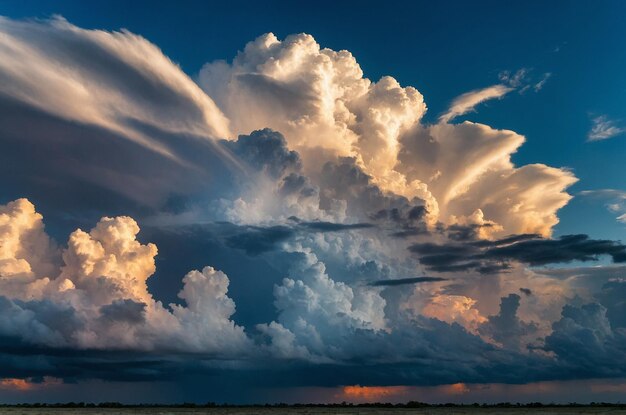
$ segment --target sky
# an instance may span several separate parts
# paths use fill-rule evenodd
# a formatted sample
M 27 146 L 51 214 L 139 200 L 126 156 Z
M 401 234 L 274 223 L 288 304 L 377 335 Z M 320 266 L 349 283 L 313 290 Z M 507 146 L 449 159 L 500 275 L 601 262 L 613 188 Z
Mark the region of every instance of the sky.
M 70 401 L 175 402 L 334 402 L 338 401 L 521 402 L 618 401 L 626 390 L 626 245 L 626 183 L 622 158 L 626 151 L 625 6 L 623 2 L 533 1 L 503 8 L 500 2 L 227 2 L 26 2 L 0 1 L 0 402 Z

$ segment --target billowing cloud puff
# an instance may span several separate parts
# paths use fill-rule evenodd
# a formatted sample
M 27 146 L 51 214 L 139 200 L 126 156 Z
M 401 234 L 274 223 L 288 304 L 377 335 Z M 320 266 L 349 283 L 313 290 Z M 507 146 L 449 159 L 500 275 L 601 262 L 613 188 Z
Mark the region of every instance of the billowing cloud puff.
M 127 348 L 147 350 L 158 349 L 211 352 L 218 351 L 222 354 L 229 350 L 245 353 L 247 340 L 242 328 L 234 324 L 230 319 L 235 310 L 234 302 L 227 296 L 228 276 L 210 267 L 204 268 L 202 272 L 192 271 L 183 278 L 183 288 L 179 295 L 186 305 L 172 305 L 170 311 L 152 297 L 147 288 L 146 281 L 155 271 L 156 246 L 152 244 L 143 245 L 135 239 L 140 229 L 135 221 L 130 217 L 104 218 L 89 232 L 77 230 L 70 235 L 68 245 L 62 255 L 62 265 L 58 268 L 56 250 L 43 230 L 42 217 L 28 200 L 21 199 L 0 207 L 4 224 L 0 229 L 0 245 L 3 255 L 0 279 L 3 289 L 0 299 L 3 317 L 0 326 L 3 336 L 15 336 L 30 343 L 86 349 Z
M 555 212 L 565 205 L 572 197 L 563 191 L 577 180 L 568 170 L 552 168 L 538 163 L 517 168 L 512 164 L 510 157 L 524 141 L 524 137 L 508 130 L 495 130 L 485 125 L 465 122 L 457 125 L 439 124 L 428 127 L 417 126 L 402 137 L 403 144 L 396 169 L 406 175 L 408 181 L 417 180 L 427 185 L 437 204 L 440 220 L 446 223 L 474 223 L 482 225 L 487 221 L 493 222 L 499 234 L 522 233 L 537 233 L 549 235 L 553 226 L 559 222 Z
M 0 275 L 17 278 L 43 278 L 52 276 L 55 264 L 58 260 L 55 247 L 45 232 L 41 214 L 36 212 L 34 207 L 27 199 L 19 199 L 0 207 L 0 235 L 2 235 L 2 244 L 0 244 Z
M 338 352 L 345 359 L 343 343 L 346 339 L 336 336 L 337 331 L 348 333 L 359 329 L 382 330 L 386 327 L 384 313 L 385 301 L 377 292 L 366 287 L 351 287 L 344 283 L 332 280 L 326 273 L 325 265 L 311 252 L 296 252 L 299 259 L 290 272 L 291 278 L 285 278 L 281 285 L 277 285 L 274 290 L 275 304 L 279 312 L 279 323 L 296 334 L 310 352 L 323 356 L 331 356 Z
M 281 41 L 271 33 L 259 37 L 244 48 L 230 64 L 220 61 L 207 64 L 200 72 L 200 84 L 230 119 L 233 131 L 240 133 L 267 127 L 280 131 L 287 137 L 291 147 L 307 155 L 313 149 L 326 150 L 344 156 L 359 154 L 362 162 L 373 170 L 383 170 L 392 166 L 398 147 L 397 137 L 402 130 L 418 121 L 426 110 L 422 95 L 413 87 L 402 87 L 392 77 L 384 77 L 376 84 L 363 77 L 363 72 L 351 53 L 345 50 L 339 52 L 321 48 L 312 36 L 306 34 L 292 35 Z
M 385 77 L 375 84 L 366 78 L 355 59 L 348 51 L 337 52 L 321 48 L 310 35 L 293 35 L 280 42 L 273 34 L 266 34 L 247 45 L 230 64 L 220 60 L 204 66 L 199 75 L 201 85 L 230 119 L 235 132 L 243 133 L 268 126 L 284 133 L 289 146 L 301 154 L 306 172 L 315 179 L 320 160 L 332 161 L 335 156 L 350 156 L 383 192 L 392 192 L 405 197 L 422 199 L 428 210 L 430 222 L 461 223 L 478 214 L 495 224 L 501 233 L 530 232 L 548 235 L 557 221 L 556 212 L 571 198 L 563 191 L 577 180 L 569 171 L 537 164 L 515 168 L 509 158 L 524 141 L 523 137 L 511 131 L 493 129 L 484 125 L 468 123 L 453 125 L 444 123 L 423 127 L 419 122 L 426 109 L 421 95 L 413 87 L 401 87 L 393 78 Z M 460 96 L 442 121 L 447 121 L 487 99 L 501 96 L 512 89 L 503 85 Z

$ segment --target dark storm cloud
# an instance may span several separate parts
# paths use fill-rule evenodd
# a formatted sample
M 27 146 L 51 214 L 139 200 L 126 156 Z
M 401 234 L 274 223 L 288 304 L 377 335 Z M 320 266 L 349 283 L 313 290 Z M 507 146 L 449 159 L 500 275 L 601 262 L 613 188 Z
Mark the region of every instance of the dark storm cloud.
M 589 239 L 588 235 L 579 234 L 577 235 L 566 235 L 556 239 L 533 239 L 512 243 L 506 242 L 506 244 L 500 243 L 496 246 L 487 250 L 484 254 L 485 259 L 505 260 L 512 259 L 532 265 L 543 265 L 553 263 L 559 263 L 575 261 L 590 261 L 597 260 L 599 255 L 610 255 L 615 263 L 626 262 L 626 247 L 619 242 L 608 240 L 599 240 Z
M 420 262 L 425 265 L 431 270 L 441 272 L 463 271 L 475 269 L 482 273 L 490 273 L 505 270 L 510 266 L 510 262 L 515 261 L 535 266 L 576 261 L 596 261 L 600 255 L 610 255 L 615 263 L 626 262 L 626 246 L 616 241 L 591 239 L 586 235 L 564 235 L 557 239 L 543 239 L 536 235 L 515 235 L 495 241 L 482 240 L 470 241 L 464 243 L 452 242 L 447 244 L 417 243 L 410 246 L 409 250 L 418 256 Z
M 488 224 L 480 225 L 476 224 L 470 225 L 462 225 L 454 224 L 447 227 L 446 231 L 449 239 L 455 241 L 470 241 L 478 239 L 480 229 L 492 227 L 494 225 Z
M 252 362 L 243 362 L 231 368 L 200 354 L 139 353 L 122 350 L 81 350 L 61 348 L 42 348 L 26 344 L 15 338 L 0 339 L 0 377 L 22 378 L 51 376 L 72 382 L 89 379 L 98 379 L 116 381 L 177 380 L 196 375 L 211 379 L 220 387 L 228 380 L 236 380 L 237 385 L 259 387 L 334 386 L 357 383 L 418 385 L 447 384 L 459 381 L 520 381 L 526 373 L 525 366 L 535 360 L 512 352 L 499 350 L 468 333 L 459 325 L 452 325 L 432 319 L 420 319 L 420 330 L 400 330 L 392 334 L 378 333 L 368 330 L 357 330 L 349 340 L 362 355 L 339 363 L 314 364 L 304 361 L 291 361 L 268 359 L 259 359 Z M 398 351 L 406 358 L 400 365 L 392 355 Z
M 0 204 L 25 196 L 34 202 L 39 210 L 65 234 L 80 226 L 90 226 L 103 216 L 129 215 L 139 218 L 161 210 L 169 211 L 173 207 L 182 208 L 197 195 L 199 188 L 217 197 L 227 197 L 234 187 L 232 183 L 236 171 L 231 163 L 211 144 L 194 137 L 160 131 L 155 128 L 139 127 L 153 138 L 176 148 L 177 156 L 186 160 L 184 165 L 125 138 L 120 134 L 97 127 L 64 120 L 0 96 L 0 186 L 3 190 Z
M 320 206 L 324 209 L 329 208 L 333 199 L 347 201 L 349 210 L 354 216 L 368 220 L 372 220 L 386 224 L 395 229 L 406 232 L 417 231 L 422 232 L 427 231 L 423 220 L 427 212 L 424 201 L 418 198 L 408 199 L 404 197 L 384 192 L 372 182 L 372 177 L 365 173 L 356 163 L 355 158 L 343 157 L 334 162 L 328 162 L 323 166 L 320 178 L 320 189 L 324 189 L 320 194 Z
M 60 305 L 49 300 L 40 300 L 26 301 L 10 299 L 0 295 L 0 335 L 21 336 L 28 341 L 35 343 L 40 343 L 52 345 L 64 345 L 81 326 L 81 321 L 76 315 L 74 308 L 69 305 Z
M 561 364 L 568 368 L 571 373 L 578 377 L 613 377 L 624 376 L 625 367 L 621 362 L 626 362 L 626 331 L 620 328 L 613 329 L 607 317 L 607 309 L 599 303 L 592 303 L 579 306 L 571 305 L 564 305 L 560 319 L 552 324 L 552 333 L 546 337 L 544 349 L 555 354 Z
M 615 279 L 604 284 L 601 291 L 595 296 L 598 302 L 606 308 L 606 315 L 613 329 L 626 328 L 626 281 L 619 279 Z
M 274 178 L 280 178 L 287 170 L 299 171 L 301 167 L 301 159 L 297 152 L 289 150 L 284 136 L 278 132 L 268 129 L 254 131 L 248 135 L 240 135 L 236 141 L 221 141 L 222 145 L 228 149 L 251 166 L 259 170 L 264 170 Z
M 259 226 L 241 226 L 228 223 L 222 223 L 220 224 L 223 229 L 227 246 L 243 250 L 249 255 L 258 255 L 267 252 L 277 250 L 280 244 L 288 240 L 301 232 L 318 232 L 322 233 L 331 232 L 338 232 L 373 228 L 374 225 L 367 223 L 346 224 L 322 221 L 304 222 L 295 217 L 291 217 L 290 220 L 296 223 L 292 226 L 278 225 L 265 227 Z
M 316 187 L 312 185 L 307 177 L 293 172 L 283 177 L 279 192 L 282 196 L 286 196 L 294 194 L 298 194 L 304 197 L 310 197 L 316 195 L 319 191 Z
M 316 221 L 312 222 L 300 222 L 298 225 L 309 230 L 323 232 L 335 232 L 339 231 L 352 230 L 373 228 L 375 225 L 368 223 L 361 223 L 347 224 L 330 222 L 322 221 Z
M 562 319 L 554 324 L 554 333 L 546 338 L 545 350 L 555 353 L 556 359 L 530 351 L 526 353 L 496 347 L 469 333 L 459 325 L 418 317 L 418 325 L 397 326 L 389 333 L 358 329 L 347 339 L 336 339 L 351 343 L 355 354 L 338 363 L 314 363 L 303 361 L 264 359 L 239 363 L 231 367 L 202 354 L 175 354 L 110 350 L 83 350 L 34 346 L 14 337 L 0 337 L 0 377 L 23 378 L 50 376 L 72 382 L 93 379 L 112 381 L 181 381 L 192 378 L 201 379 L 204 386 L 222 393 L 225 384 L 256 388 L 312 386 L 331 387 L 354 384 L 389 385 L 433 385 L 457 383 L 525 383 L 534 381 L 576 379 L 582 376 L 597 377 L 626 376 L 626 369 L 614 363 L 626 357 L 624 331 L 611 331 L 602 306 L 596 304 L 579 307 L 564 306 Z M 516 315 L 520 297 L 511 295 L 503 299 L 499 314 L 490 318 L 488 325 L 491 334 L 519 336 L 526 332 Z M 402 363 L 396 360 L 402 355 Z
M 116 300 L 111 304 L 100 307 L 101 317 L 105 320 L 111 322 L 126 322 L 132 324 L 137 324 L 145 322 L 145 312 L 146 304 L 144 303 L 134 301 L 130 299 L 126 299 L 122 300 Z
M 293 228 L 285 226 L 257 227 L 250 226 L 242 228 L 240 232 L 226 238 L 227 245 L 231 247 L 243 250 L 250 255 L 257 255 L 277 249 L 278 244 L 287 240 L 292 237 L 295 233 Z
M 533 294 L 531 289 L 527 288 L 520 287 L 519 290 L 520 292 L 527 296 L 531 296 Z
M 395 286 L 415 284 L 431 282 L 437 282 L 444 281 L 448 280 L 444 278 L 432 277 L 414 277 L 412 278 L 403 278 L 397 279 L 379 280 L 375 281 L 368 284 L 370 286 Z
M 496 315 L 489 316 L 487 322 L 479 327 L 479 331 L 483 334 L 487 335 L 508 348 L 519 348 L 522 336 L 537 332 L 537 325 L 534 323 L 527 323 L 519 319 L 517 314 L 520 304 L 520 296 L 516 294 L 510 294 L 506 297 L 502 297 L 501 300 L 499 313 Z

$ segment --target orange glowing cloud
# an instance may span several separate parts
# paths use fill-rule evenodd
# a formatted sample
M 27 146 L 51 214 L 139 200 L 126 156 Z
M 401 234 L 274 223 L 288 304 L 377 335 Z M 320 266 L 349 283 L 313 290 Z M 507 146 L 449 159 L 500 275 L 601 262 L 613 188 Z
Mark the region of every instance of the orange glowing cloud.
M 15 390 L 23 391 L 32 389 L 34 384 L 25 379 L 11 378 L 6 378 L 4 379 L 0 379 L 0 389 Z
M 366 400 L 366 401 L 404 394 L 408 392 L 408 387 L 404 386 L 365 386 L 356 385 L 352 386 L 343 386 L 343 396 L 348 399 Z
M 449 395 L 459 395 L 464 394 L 469 392 L 470 390 L 466 384 L 462 383 L 457 383 L 453 384 L 447 385 L 442 386 L 443 392 Z
M 46 387 L 54 385 L 58 385 L 62 383 L 62 380 L 57 378 L 51 377 L 44 377 L 43 382 L 34 382 L 29 378 L 24 379 L 16 378 L 8 378 L 0 379 L 0 390 L 27 391 L 31 390 L 38 387 Z

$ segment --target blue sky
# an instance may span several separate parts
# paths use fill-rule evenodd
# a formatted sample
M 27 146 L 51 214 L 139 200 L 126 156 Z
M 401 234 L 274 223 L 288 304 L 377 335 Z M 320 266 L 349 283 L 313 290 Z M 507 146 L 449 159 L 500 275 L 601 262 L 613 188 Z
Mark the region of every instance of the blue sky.
M 502 2 L 232 2 L 0 1 L 0 214 L 0 401 L 75 400 L 78 394 L 91 400 L 228 402 L 370 400 L 459 402 L 616 400 L 626 391 L 625 342 L 626 182 L 623 159 L 626 152 L 626 3 L 617 1 L 533 1 L 504 6 Z M 121 388 L 138 391 L 135 396 L 115 394 Z

